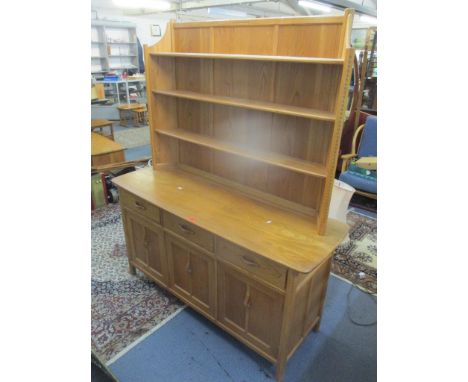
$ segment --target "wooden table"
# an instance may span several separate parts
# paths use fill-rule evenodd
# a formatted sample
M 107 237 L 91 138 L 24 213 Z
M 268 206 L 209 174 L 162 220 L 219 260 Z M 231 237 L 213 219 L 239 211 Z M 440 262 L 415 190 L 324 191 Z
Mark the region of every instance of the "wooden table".
M 94 166 L 118 162 L 123 162 L 125 158 L 124 155 L 124 150 L 123 146 L 119 144 L 108 138 L 96 133 L 91 132 L 91 161 L 92 166 Z
M 91 120 L 91 131 L 95 130 L 96 129 L 100 129 L 100 132 L 102 132 L 102 128 L 107 127 L 111 128 L 110 129 L 110 135 L 106 135 L 109 137 L 113 140 L 114 140 L 114 133 L 113 124 L 111 121 L 104 119 L 95 119 Z

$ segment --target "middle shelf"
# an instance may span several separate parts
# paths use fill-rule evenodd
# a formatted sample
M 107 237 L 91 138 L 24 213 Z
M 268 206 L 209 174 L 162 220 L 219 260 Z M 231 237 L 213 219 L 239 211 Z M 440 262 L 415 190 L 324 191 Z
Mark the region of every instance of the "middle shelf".
M 180 90 L 153 90 L 153 93 L 157 95 L 163 95 L 205 102 L 257 110 L 300 117 L 326 121 L 335 121 L 335 115 L 331 112 L 308 108 L 289 105 L 279 104 L 273 102 L 261 101 L 249 99 L 223 96 L 199 93 L 190 91 Z
M 326 178 L 326 169 L 325 165 L 318 164 L 276 153 L 256 150 L 249 148 L 243 147 L 211 137 L 191 132 L 181 129 L 155 129 L 156 133 L 166 136 L 202 146 L 251 159 L 292 171 L 316 177 L 322 178 Z

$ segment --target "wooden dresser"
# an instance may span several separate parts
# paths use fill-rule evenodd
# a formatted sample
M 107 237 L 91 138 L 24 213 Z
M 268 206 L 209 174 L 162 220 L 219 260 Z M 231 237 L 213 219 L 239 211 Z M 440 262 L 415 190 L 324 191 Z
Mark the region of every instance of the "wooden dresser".
M 348 230 L 347 225 L 327 218 L 354 51 L 348 45 L 353 12 L 347 9 L 343 16 L 286 18 L 186 23 L 169 23 L 163 40 L 151 47 L 145 47 L 150 126 L 153 151 L 153 166 L 113 179 L 119 191 L 131 273 L 138 269 L 227 332 L 276 365 L 278 382 L 283 380 L 287 361 L 310 331 L 319 329 L 333 250 L 344 238 Z

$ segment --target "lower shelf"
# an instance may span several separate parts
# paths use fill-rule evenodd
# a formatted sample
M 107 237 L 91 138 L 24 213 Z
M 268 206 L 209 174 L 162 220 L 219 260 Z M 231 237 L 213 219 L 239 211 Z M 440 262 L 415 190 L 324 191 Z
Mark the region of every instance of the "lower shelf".
M 280 154 L 269 152 L 260 151 L 234 145 L 215 138 L 194 133 L 181 129 L 155 129 L 156 133 L 199 145 L 213 149 L 244 157 L 296 172 L 320 178 L 326 178 L 326 167 L 320 164 L 314 163 Z

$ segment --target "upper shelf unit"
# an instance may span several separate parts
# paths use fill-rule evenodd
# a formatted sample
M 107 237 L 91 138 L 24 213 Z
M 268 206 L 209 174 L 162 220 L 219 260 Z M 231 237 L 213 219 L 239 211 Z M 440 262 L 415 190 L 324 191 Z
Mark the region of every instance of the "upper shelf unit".
M 168 57 L 191 58 L 214 59 L 234 60 L 257 61 L 285 62 L 296 63 L 324 64 L 331 65 L 342 65 L 345 61 L 340 58 L 329 58 L 311 57 L 289 56 L 256 55 L 236 54 L 224 54 L 202 53 L 191 53 L 169 52 L 157 52 L 150 54 L 155 57 Z
M 354 53 L 349 41 L 354 11 L 346 10 L 342 16 L 318 17 L 266 18 L 259 19 L 178 23 L 169 22 L 164 37 L 152 47 L 145 46 L 145 56 L 151 141 L 153 148 L 153 165 L 170 164 L 249 195 L 254 199 L 292 210 L 317 221 L 317 233 L 326 234 L 328 214 Z

